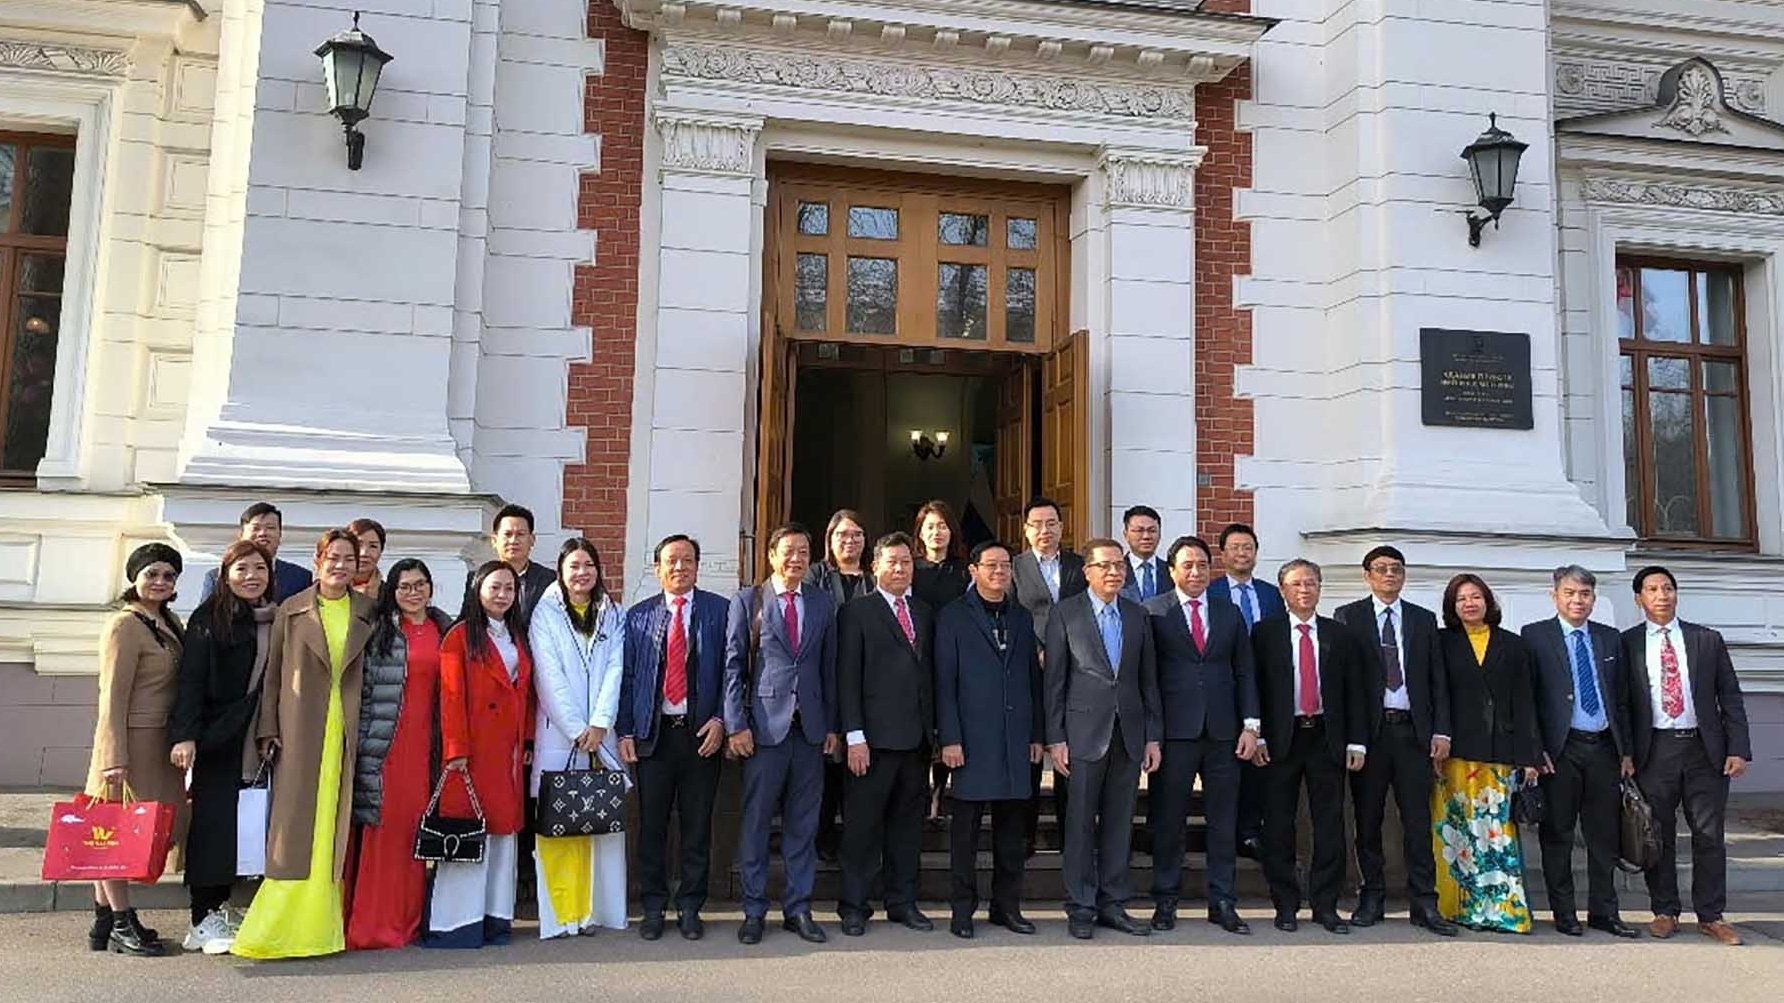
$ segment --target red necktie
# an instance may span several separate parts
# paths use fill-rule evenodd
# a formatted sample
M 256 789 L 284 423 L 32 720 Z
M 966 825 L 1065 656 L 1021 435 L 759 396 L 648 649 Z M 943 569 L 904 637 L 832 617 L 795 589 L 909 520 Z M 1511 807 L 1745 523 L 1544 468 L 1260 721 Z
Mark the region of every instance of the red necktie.
M 1676 720 L 1684 714 L 1685 706 L 1681 674 L 1677 652 L 1670 640 L 1668 628 L 1661 628 L 1660 633 L 1661 643 L 1660 660 L 1662 668 L 1662 685 L 1663 709 L 1667 716 Z
M 1316 650 L 1311 635 L 1311 626 L 1307 624 L 1297 624 L 1300 633 L 1299 646 L 1299 677 L 1300 681 L 1299 712 L 1300 716 L 1313 716 L 1319 714 L 1320 702 L 1319 698 Z
M 1201 599 L 1192 599 L 1188 601 L 1190 622 L 1192 638 L 1199 653 L 1205 653 L 1206 647 L 1206 633 L 1202 623 L 1199 611 L 1201 604 Z
M 686 603 L 686 596 L 676 596 L 674 600 L 674 607 L 668 640 L 663 692 L 665 701 L 669 705 L 680 704 L 685 700 L 687 691 L 686 666 L 688 651 L 687 635 L 682 613 Z
M 899 624 L 908 643 L 915 647 L 915 637 L 914 626 L 908 608 L 905 597 L 900 596 L 895 599 L 896 616 Z
M 791 654 L 796 660 L 799 656 L 800 641 L 798 612 L 795 601 L 795 592 L 788 591 L 782 594 L 784 608 L 783 615 L 786 633 Z

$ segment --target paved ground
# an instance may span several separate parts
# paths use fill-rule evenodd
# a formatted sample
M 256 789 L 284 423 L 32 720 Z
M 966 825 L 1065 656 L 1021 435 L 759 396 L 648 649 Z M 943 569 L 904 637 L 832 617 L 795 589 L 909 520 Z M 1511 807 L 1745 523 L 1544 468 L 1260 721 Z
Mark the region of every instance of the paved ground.
M 1562 999 L 1570 1003 L 1659 999 L 1776 1003 L 1784 977 L 1784 896 L 1766 896 L 1765 910 L 1731 914 L 1750 940 L 1742 949 L 1716 946 L 1688 927 L 1673 942 L 1619 941 L 1598 933 L 1573 941 L 1543 928 L 1529 938 L 1476 934 L 1442 942 L 1399 921 L 1341 939 L 1306 925 L 1294 936 L 1274 932 L 1262 910 L 1246 910 L 1258 932 L 1249 938 L 1233 938 L 1199 920 L 1145 941 L 1102 931 L 1091 944 L 1069 941 L 1056 909 L 1030 911 L 1043 927 L 1032 939 L 988 929 L 970 944 L 939 931 L 923 935 L 874 923 L 864 939 L 841 939 L 831 921 L 832 944 L 813 948 L 776 929 L 761 946 L 745 949 L 734 941 L 737 914 L 715 913 L 706 941 L 642 943 L 631 931 L 551 944 L 520 938 L 514 946 L 472 952 L 402 951 L 310 961 L 259 964 L 193 955 L 156 959 L 127 959 L 84 952 L 84 917 L 64 913 L 0 916 L 0 999 L 24 1001 L 154 1001 L 240 1000 L 263 1003 L 374 999 L 380 1002 L 481 1000 L 794 1000 L 863 1002 L 879 1000 L 996 1001 L 1242 1000 L 1246 1003 L 1317 1000 L 1321 1003 Z M 172 930 L 179 914 L 159 911 L 148 918 Z

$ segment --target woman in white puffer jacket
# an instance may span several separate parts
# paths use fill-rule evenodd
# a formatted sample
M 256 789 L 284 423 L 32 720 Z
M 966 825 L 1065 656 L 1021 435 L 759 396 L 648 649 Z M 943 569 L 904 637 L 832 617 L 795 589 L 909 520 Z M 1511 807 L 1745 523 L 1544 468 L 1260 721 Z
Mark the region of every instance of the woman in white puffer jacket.
M 543 772 L 590 768 L 591 755 L 598 768 L 622 770 L 611 728 L 617 711 L 622 670 L 624 610 L 606 587 L 598 550 L 592 542 L 579 537 L 566 540 L 557 559 L 557 582 L 543 594 L 531 616 L 529 633 L 538 703 L 531 789 L 537 798 Z M 598 927 L 626 928 L 625 836 L 622 832 L 595 836 L 537 837 L 535 854 L 541 939 L 593 934 Z

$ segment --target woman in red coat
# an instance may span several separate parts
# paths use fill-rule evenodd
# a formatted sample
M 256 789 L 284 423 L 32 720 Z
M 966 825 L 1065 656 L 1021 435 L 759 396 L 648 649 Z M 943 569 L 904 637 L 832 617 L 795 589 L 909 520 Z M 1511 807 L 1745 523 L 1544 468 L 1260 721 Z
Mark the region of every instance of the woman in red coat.
M 525 766 L 522 749 L 533 733 L 532 669 L 515 573 L 505 562 L 491 561 L 478 569 L 472 580 L 472 601 L 442 642 L 440 678 L 442 755 L 445 763 L 440 811 L 450 816 L 471 818 L 480 806 L 488 832 L 484 858 L 478 863 L 440 863 L 434 876 L 425 946 L 468 949 L 509 942 L 516 894 L 517 834 L 524 824 Z M 477 804 L 474 808 L 468 788 L 474 788 Z

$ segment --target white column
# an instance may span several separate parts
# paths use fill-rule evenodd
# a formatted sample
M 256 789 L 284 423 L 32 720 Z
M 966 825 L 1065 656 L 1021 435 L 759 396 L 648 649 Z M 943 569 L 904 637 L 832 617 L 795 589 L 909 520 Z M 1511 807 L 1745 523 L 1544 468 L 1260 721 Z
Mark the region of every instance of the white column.
M 746 449 L 745 420 L 753 410 L 752 353 L 760 298 L 760 207 L 755 194 L 764 188 L 764 167 L 756 148 L 763 121 L 756 117 L 658 107 L 653 119 L 660 137 L 660 206 L 655 309 L 649 319 L 655 357 L 649 402 L 649 486 L 645 517 L 648 541 L 679 532 L 697 537 L 703 548 L 703 580 L 716 587 L 735 579 L 745 489 L 754 482 L 752 456 Z
M 1146 503 L 1159 511 L 1168 535 L 1194 532 L 1196 525 L 1196 470 L 1193 175 L 1203 151 L 1174 152 L 1105 148 L 1099 156 L 1106 210 L 1107 282 L 1104 324 L 1106 335 L 1110 529 L 1119 532 L 1121 513 L 1129 506 Z

